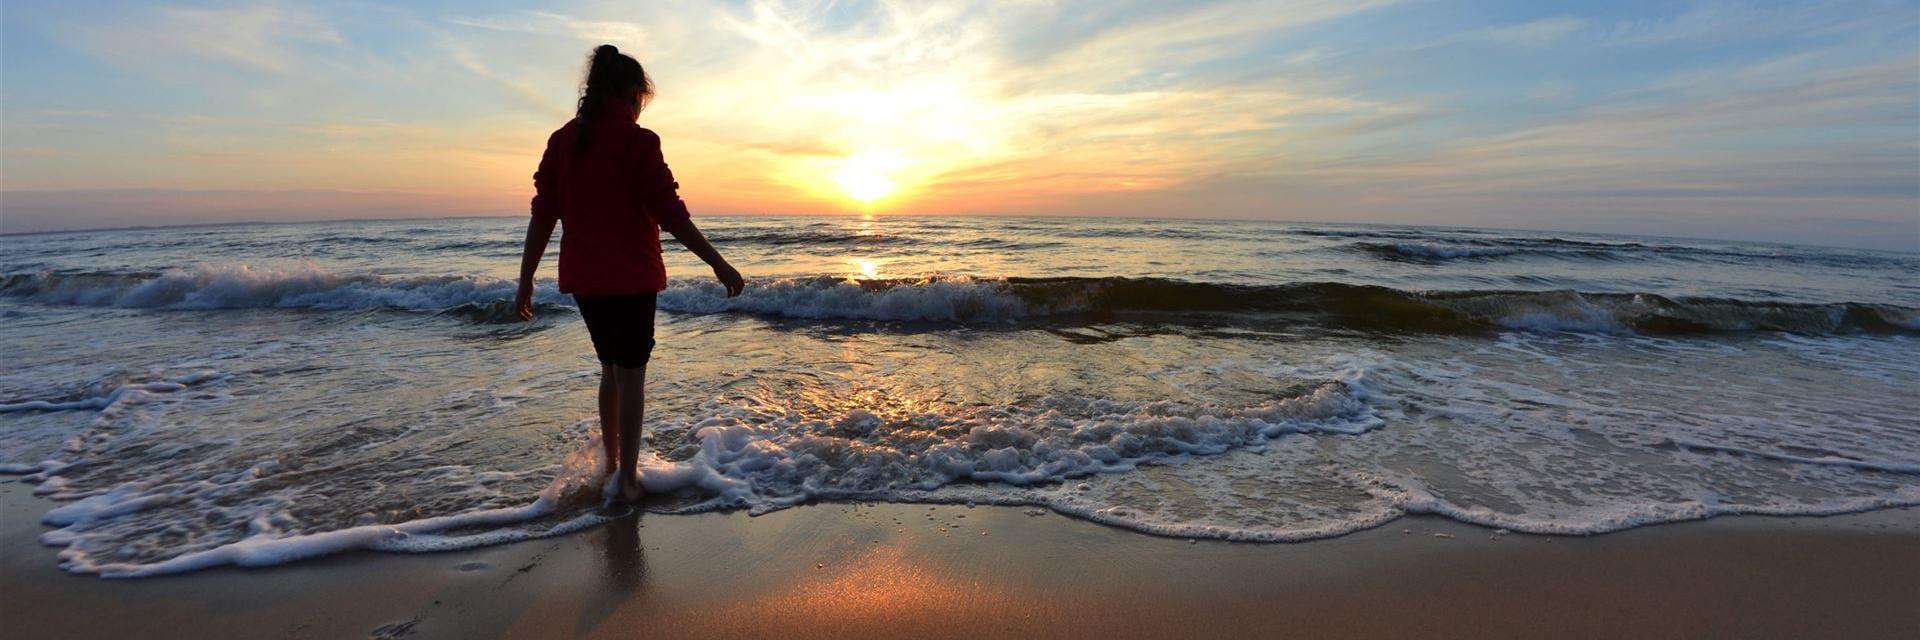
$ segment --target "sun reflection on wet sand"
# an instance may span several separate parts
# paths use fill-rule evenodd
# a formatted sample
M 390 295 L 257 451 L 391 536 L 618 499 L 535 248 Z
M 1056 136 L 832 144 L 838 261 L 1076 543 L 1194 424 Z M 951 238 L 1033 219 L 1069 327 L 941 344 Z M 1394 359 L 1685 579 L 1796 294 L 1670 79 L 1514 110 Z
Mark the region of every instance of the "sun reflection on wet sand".
M 723 623 L 762 620 L 790 620 L 798 635 L 813 635 L 805 628 L 831 626 L 835 635 L 858 636 L 857 630 L 880 631 L 901 623 L 943 619 L 961 620 L 981 610 L 1023 611 L 1034 608 L 1037 594 L 1023 595 L 1003 585 L 989 585 L 976 580 L 961 580 L 951 572 L 910 557 L 903 546 L 880 546 L 839 566 L 819 565 L 816 577 L 805 578 L 761 598 L 737 603 L 715 616 Z

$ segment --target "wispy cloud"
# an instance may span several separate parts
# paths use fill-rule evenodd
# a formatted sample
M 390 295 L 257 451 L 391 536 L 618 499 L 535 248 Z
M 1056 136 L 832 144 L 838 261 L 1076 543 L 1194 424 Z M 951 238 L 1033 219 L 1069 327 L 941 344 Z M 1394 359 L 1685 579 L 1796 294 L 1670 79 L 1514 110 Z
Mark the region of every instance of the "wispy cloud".
M 1617 44 L 1642 46 L 1684 44 L 1696 46 L 1708 46 L 1721 43 L 1765 41 L 1774 39 L 1875 38 L 1910 30 L 1920 21 L 1920 12 L 1915 12 L 1910 3 L 1882 0 L 1847 1 L 1828 3 L 1778 3 L 1722 1 L 1700 2 L 1674 15 L 1615 21 L 1607 38 Z
M 637 23 L 617 20 L 586 20 L 564 14 L 540 11 L 524 11 L 500 17 L 452 17 L 444 19 L 448 24 L 495 31 L 576 36 L 589 40 L 640 44 L 647 41 L 647 30 Z
M 1811 194 L 1834 173 L 1818 167 L 1843 167 L 1852 180 L 1878 180 L 1882 190 L 1920 190 L 1920 178 L 1897 164 L 1884 164 L 1887 156 L 1912 155 L 1914 139 L 1833 139 L 1806 141 L 1803 134 L 1838 125 L 1897 126 L 1910 120 L 1911 97 L 1920 91 L 1920 64 L 1894 64 L 1828 75 L 1777 88 L 1628 107 L 1598 107 L 1554 123 L 1492 137 L 1459 141 L 1430 155 L 1409 154 L 1380 162 L 1327 168 L 1352 180 L 1396 179 L 1416 194 L 1492 194 L 1554 190 L 1591 196 L 1616 191 L 1625 194 L 1745 191 L 1779 193 L 1784 185 L 1801 184 Z
M 213 62 L 248 71 L 270 74 L 285 74 L 297 64 L 300 46 L 344 44 L 345 40 L 333 26 L 303 10 L 281 5 L 251 5 L 217 9 L 170 6 L 151 7 L 135 14 L 130 21 L 76 27 L 91 51 L 111 63 L 137 65 L 178 56 Z
M 519 104 L 539 114 L 551 116 L 561 116 L 570 112 L 563 103 L 559 103 L 526 83 L 503 75 L 494 70 L 479 54 L 460 41 L 443 35 L 439 40 L 447 57 L 459 68 L 495 86 Z
M 1561 40 L 1587 27 L 1588 22 L 1580 18 L 1561 16 L 1531 21 L 1517 24 L 1489 27 L 1481 32 L 1485 39 L 1497 43 L 1523 47 L 1541 47 Z

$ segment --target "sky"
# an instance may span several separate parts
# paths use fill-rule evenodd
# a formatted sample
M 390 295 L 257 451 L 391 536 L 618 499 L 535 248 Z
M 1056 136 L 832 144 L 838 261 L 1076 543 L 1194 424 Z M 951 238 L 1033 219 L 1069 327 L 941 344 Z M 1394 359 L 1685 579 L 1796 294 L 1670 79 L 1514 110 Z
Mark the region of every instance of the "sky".
M 1502 2 L 1351 0 L 1280 2 L 983 1 L 979 2 L 297 2 L 174 4 L 9 0 L 0 11 L 0 232 L 217 221 L 523 214 L 545 138 L 571 116 L 587 54 L 603 41 L 639 58 L 659 87 L 640 124 L 656 131 L 695 214 L 867 213 L 1195 217 L 1393 223 L 1609 232 L 1920 250 L 1920 6 L 1912 2 Z

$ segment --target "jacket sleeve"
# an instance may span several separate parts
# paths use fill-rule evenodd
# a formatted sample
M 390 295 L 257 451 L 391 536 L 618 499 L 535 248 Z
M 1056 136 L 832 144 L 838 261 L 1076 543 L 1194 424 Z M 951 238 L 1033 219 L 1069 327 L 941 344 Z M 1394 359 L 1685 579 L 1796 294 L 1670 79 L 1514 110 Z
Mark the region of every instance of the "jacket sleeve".
M 659 136 L 652 131 L 642 128 L 636 149 L 638 170 L 639 201 L 653 221 L 663 230 L 671 230 L 690 220 L 690 211 L 677 193 L 678 185 L 664 159 Z
M 548 144 L 537 169 L 533 176 L 535 192 L 530 204 L 531 215 L 536 219 L 553 220 L 560 217 L 560 207 L 557 195 L 561 160 L 556 152 L 554 137 L 550 137 Z

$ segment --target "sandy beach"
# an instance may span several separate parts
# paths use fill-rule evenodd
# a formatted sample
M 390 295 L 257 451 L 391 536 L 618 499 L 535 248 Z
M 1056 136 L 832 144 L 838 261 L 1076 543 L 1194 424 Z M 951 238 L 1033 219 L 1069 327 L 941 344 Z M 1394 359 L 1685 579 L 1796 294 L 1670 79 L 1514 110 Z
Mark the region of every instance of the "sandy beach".
M 1241 544 L 1153 537 L 1028 509 L 1001 507 L 821 504 L 754 517 L 739 512 L 681 516 L 640 515 L 580 533 L 498 547 L 439 554 L 355 553 L 264 569 L 222 568 L 179 576 L 118 581 L 62 573 L 52 550 L 37 544 L 38 516 L 48 505 L 23 484 L 5 485 L 5 616 L 13 638 L 193 637 L 197 638 L 894 637 L 1748 637 L 1895 637 L 1920 627 L 1920 511 L 1904 509 L 1828 518 L 1731 517 L 1580 538 L 1504 534 L 1430 517 L 1414 517 L 1341 538 L 1298 544 Z

